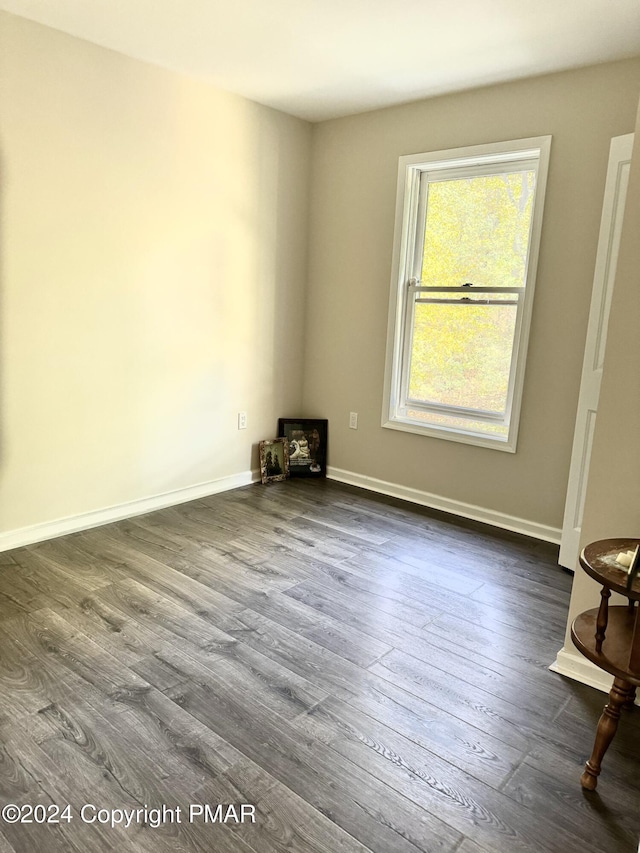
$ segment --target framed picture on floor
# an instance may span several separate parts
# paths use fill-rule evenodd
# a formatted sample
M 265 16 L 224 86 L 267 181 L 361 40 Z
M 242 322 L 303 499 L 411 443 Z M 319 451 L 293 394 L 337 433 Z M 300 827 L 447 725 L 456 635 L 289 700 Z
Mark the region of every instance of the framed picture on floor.
M 268 440 L 260 441 L 259 447 L 261 480 L 262 484 L 281 481 L 289 478 L 288 442 L 284 438 L 280 438 L 273 440 Z
M 328 420 L 324 419 L 289 418 L 280 418 L 278 422 L 278 435 L 286 439 L 288 444 L 289 468 L 291 477 L 326 477 L 327 440 L 328 432 Z

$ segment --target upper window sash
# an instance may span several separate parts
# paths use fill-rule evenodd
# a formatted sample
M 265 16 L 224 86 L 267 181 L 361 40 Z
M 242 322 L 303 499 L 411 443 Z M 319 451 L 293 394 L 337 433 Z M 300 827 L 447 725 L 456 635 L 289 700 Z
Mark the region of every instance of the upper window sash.
M 429 164 L 426 168 L 414 167 L 406 177 L 410 182 L 409 197 L 414 196 L 408 224 L 415 235 L 415 243 L 409 248 L 407 270 L 409 276 L 419 282 L 421 277 L 426 229 L 418 227 L 418 223 L 425 223 L 428 203 L 429 187 L 432 183 L 470 178 L 513 174 L 525 171 L 534 172 L 536 185 L 538 178 L 539 152 L 528 152 L 525 157 L 519 152 L 518 159 L 507 162 L 503 157 L 499 162 L 503 168 L 497 168 L 496 158 L 491 158 L 491 162 L 476 165 L 452 166 L 448 164 Z

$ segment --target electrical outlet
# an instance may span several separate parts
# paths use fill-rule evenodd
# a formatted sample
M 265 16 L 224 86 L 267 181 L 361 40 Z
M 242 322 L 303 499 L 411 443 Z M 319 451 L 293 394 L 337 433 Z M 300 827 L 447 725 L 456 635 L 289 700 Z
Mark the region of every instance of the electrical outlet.
M 238 412 L 238 430 L 242 430 L 247 428 L 247 412 Z
M 356 412 L 350 412 L 349 423 L 349 427 L 352 429 L 358 429 L 358 413 Z

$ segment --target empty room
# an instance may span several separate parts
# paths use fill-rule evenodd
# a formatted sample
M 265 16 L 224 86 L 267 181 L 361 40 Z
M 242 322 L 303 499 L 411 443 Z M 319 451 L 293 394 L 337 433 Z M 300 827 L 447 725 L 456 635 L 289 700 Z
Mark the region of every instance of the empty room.
M 151 0 L 0 0 L 0 853 L 215 851 L 219 853 L 637 853 L 640 835 L 640 511 L 639 388 L 640 152 L 640 8 L 635 0 L 502 3 L 278 0 L 268 4 Z

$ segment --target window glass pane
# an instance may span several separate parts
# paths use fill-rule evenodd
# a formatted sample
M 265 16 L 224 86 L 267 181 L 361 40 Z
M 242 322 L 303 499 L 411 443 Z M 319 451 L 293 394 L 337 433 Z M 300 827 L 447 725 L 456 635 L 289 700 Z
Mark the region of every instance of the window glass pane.
M 531 170 L 512 173 L 429 182 L 421 285 L 426 286 L 458 286 L 470 282 L 477 286 L 524 286 L 535 179 L 535 172 Z
M 410 362 L 409 397 L 418 401 L 504 413 L 506 408 L 517 306 L 496 303 L 476 305 L 468 302 L 457 304 L 415 304 L 413 340 Z

